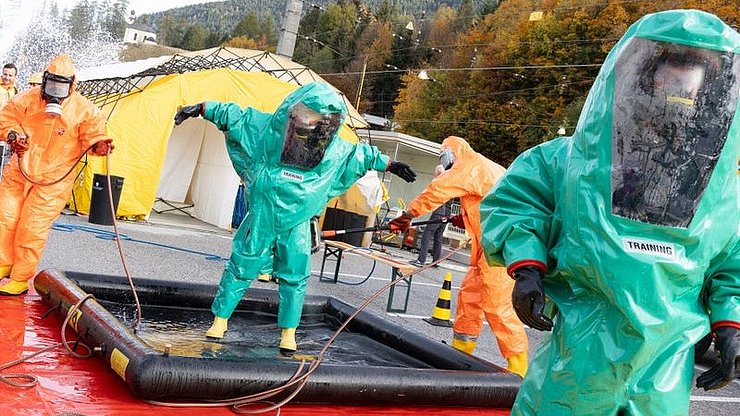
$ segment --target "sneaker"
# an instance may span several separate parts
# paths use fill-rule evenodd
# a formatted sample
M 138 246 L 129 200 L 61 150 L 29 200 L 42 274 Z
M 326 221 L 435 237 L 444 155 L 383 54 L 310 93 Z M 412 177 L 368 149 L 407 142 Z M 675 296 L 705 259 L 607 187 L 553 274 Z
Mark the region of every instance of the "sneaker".
M 416 267 L 421 267 L 425 264 L 422 263 L 418 260 L 412 260 L 414 261 L 410 261 L 409 264 Z

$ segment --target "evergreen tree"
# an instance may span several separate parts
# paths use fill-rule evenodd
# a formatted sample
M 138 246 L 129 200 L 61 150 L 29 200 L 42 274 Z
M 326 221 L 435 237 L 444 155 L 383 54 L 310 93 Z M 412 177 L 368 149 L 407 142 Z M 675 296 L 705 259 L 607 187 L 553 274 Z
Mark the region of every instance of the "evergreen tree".
M 108 2 L 105 2 L 106 6 L 103 11 L 102 24 L 102 29 L 109 33 L 114 38 L 112 39 L 122 40 L 126 29 L 128 16 L 127 12 L 128 10 L 128 0 L 116 0 L 112 5 L 108 6 Z
M 209 33 L 200 23 L 195 23 L 186 29 L 181 42 L 180 48 L 188 50 L 200 50 L 205 48 Z
M 95 22 L 96 2 L 88 0 L 80 0 L 71 10 L 67 18 L 67 23 L 70 36 L 75 39 L 86 39 L 93 30 L 95 26 Z
M 167 46 L 178 47 L 182 44 L 187 24 L 184 20 L 177 20 L 171 16 L 167 16 L 158 24 L 158 29 L 157 38 L 160 43 Z
M 274 19 L 271 15 L 267 15 L 262 19 L 261 24 L 261 32 L 265 38 L 266 44 L 273 48 L 277 45 L 277 27 Z
M 255 40 L 260 38 L 261 32 L 260 22 L 257 14 L 252 11 L 250 11 L 238 22 L 231 34 L 232 37 L 236 37 L 247 36 L 247 37 Z

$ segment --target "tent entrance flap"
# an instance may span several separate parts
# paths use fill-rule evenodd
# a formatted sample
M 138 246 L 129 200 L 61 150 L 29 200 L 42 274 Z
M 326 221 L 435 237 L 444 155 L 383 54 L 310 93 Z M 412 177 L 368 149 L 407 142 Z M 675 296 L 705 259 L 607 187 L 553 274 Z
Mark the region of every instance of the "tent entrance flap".
M 213 124 L 201 119 L 190 119 L 173 129 L 168 142 L 165 159 L 157 193 L 157 202 L 153 208 L 155 212 L 166 212 L 179 211 L 221 228 L 229 228 L 233 211 L 233 202 L 239 187 L 239 179 L 233 168 L 225 147 L 223 134 Z

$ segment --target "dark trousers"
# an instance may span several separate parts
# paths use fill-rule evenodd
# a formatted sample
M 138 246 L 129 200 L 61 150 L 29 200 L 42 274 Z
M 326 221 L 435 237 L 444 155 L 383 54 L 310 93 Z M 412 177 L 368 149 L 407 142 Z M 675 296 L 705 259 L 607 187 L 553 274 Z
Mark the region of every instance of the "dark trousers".
M 441 256 L 442 241 L 445 224 L 439 223 L 441 224 L 429 224 L 425 226 L 420 244 L 418 260 L 421 264 L 425 263 L 430 243 L 431 243 L 433 238 L 432 255 L 433 261 L 438 260 Z

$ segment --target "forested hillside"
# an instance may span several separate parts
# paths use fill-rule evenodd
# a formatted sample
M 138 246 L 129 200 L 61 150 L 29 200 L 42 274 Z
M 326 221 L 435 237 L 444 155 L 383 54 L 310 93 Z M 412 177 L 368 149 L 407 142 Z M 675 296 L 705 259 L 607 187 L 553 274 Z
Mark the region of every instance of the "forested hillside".
M 225 0 L 227 1 L 214 2 L 180 7 L 157 13 L 141 15 L 137 21 L 157 28 L 161 21 L 168 17 L 176 21 L 197 22 L 210 32 L 217 32 L 223 34 L 231 32 L 237 24 L 248 12 L 252 12 L 260 18 L 271 17 L 274 21 L 279 23 L 285 4 L 285 0 Z M 395 4 L 402 13 L 412 13 L 431 12 L 437 10 L 442 4 L 457 8 L 462 0 L 402 0 L 389 2 L 389 4 Z M 328 0 L 315 0 L 304 4 L 304 10 L 315 5 L 322 7 L 339 2 Z M 374 10 L 380 7 L 384 0 L 369 0 L 365 2 L 369 8 Z M 479 0 L 474 3 L 483 5 L 485 1 Z M 497 1 L 491 1 L 492 5 Z

